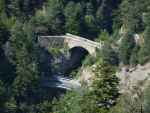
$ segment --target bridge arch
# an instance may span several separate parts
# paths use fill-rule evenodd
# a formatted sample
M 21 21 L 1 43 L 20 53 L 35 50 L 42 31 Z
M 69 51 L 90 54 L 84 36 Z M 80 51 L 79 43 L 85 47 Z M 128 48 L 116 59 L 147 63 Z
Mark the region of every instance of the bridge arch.
M 86 41 L 84 45 L 82 41 L 82 43 L 78 42 L 80 43 L 76 43 L 72 41 L 68 42 L 67 44 L 69 48 L 69 51 L 74 50 L 72 49 L 80 48 L 85 51 L 92 56 L 95 56 L 96 54 L 96 48 L 90 46 L 86 44 Z
M 75 50 L 79 50 L 83 53 L 86 54 L 90 54 L 88 50 L 85 48 L 81 46 L 76 46 L 69 48 L 69 51 L 70 53 Z
M 80 46 L 76 46 L 69 49 L 70 56 L 70 60 L 71 58 L 73 62 L 74 60 L 75 64 L 73 65 L 77 65 L 78 63 L 78 66 L 77 67 L 82 65 L 82 61 L 85 59 L 86 55 L 90 54 L 88 50 L 87 49 Z

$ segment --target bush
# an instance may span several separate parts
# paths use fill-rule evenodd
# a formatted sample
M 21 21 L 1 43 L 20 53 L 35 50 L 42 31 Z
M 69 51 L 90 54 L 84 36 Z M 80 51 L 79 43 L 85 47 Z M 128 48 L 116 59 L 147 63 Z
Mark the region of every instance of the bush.
M 141 47 L 137 46 L 133 49 L 130 60 L 130 64 L 131 66 L 135 66 L 139 63 L 138 54 L 140 48 Z
M 144 98 L 144 113 L 150 113 L 150 84 L 146 90 L 145 89 Z
M 91 66 L 95 63 L 96 59 L 90 55 L 88 55 L 85 60 L 84 60 L 82 64 L 85 66 Z
M 130 60 L 133 49 L 135 47 L 135 43 L 132 33 L 127 33 L 123 39 L 122 40 L 121 44 L 119 48 L 119 56 L 122 63 L 123 61 L 123 64 L 128 65 L 131 63 L 129 62 Z

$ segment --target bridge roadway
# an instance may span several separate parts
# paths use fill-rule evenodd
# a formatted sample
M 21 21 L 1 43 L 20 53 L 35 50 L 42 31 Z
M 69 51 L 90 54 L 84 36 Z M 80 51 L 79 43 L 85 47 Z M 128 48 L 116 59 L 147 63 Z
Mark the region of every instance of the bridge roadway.
M 64 77 L 61 75 L 55 75 L 48 78 L 48 77 L 43 78 L 42 81 L 42 86 L 46 87 L 57 88 L 66 89 L 67 90 L 78 89 L 82 86 L 81 85 L 78 80 L 73 79 L 68 77 Z

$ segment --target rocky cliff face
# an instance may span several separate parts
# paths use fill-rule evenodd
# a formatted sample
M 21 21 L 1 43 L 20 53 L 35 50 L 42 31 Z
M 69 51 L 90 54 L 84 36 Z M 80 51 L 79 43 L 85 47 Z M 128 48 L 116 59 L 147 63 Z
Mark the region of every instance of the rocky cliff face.
M 127 92 L 133 89 L 133 88 L 138 87 L 142 89 L 143 90 L 145 89 L 148 84 L 150 84 L 150 63 L 146 63 L 148 64 L 142 65 L 144 66 L 138 65 L 137 66 L 133 68 L 129 67 L 123 67 L 119 70 L 118 70 L 116 74 L 120 80 L 120 84 L 119 89 L 120 87 L 120 93 Z M 80 82 L 85 84 L 89 86 L 91 85 L 94 77 L 94 73 L 92 71 L 94 65 L 90 67 L 82 67 L 80 74 L 79 80 Z
M 80 73 L 80 77 L 78 78 L 81 83 L 86 85 L 89 86 L 91 85 L 94 77 L 94 73 L 92 71 L 93 66 L 89 67 L 89 66 L 85 67 L 82 67 Z
M 121 92 L 125 92 L 131 90 L 135 87 L 141 87 L 141 89 L 144 89 L 150 82 L 150 63 L 148 63 L 142 66 L 140 65 L 135 66 L 137 67 L 132 68 L 126 67 L 122 67 L 120 71 L 117 72 L 117 75 L 120 79 L 120 90 Z

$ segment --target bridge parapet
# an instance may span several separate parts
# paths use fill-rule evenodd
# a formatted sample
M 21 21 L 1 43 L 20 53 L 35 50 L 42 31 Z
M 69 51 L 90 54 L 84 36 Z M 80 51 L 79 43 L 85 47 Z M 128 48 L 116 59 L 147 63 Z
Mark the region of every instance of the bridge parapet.
M 57 36 L 40 36 L 38 37 L 38 41 L 41 47 L 45 47 L 47 50 L 49 47 L 50 46 L 56 45 L 54 46 L 59 47 L 65 44 L 63 43 L 66 43 L 67 44 L 69 48 L 77 47 L 81 47 L 87 50 L 90 54 L 95 56 L 96 52 L 96 49 L 101 49 L 103 45 L 103 44 L 101 41 L 100 43 L 96 42 L 93 41 L 79 36 L 74 35 L 67 33 L 65 34 L 67 35 Z
M 63 37 L 74 39 L 72 40 L 77 40 L 82 41 L 87 43 L 91 46 L 92 46 L 96 47 L 101 48 L 103 44 L 102 42 L 99 43 L 85 38 L 79 36 L 73 35 L 69 33 L 65 33 L 67 34 Z

